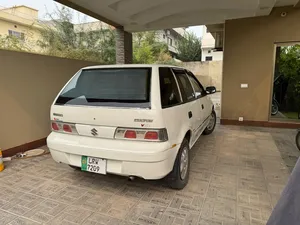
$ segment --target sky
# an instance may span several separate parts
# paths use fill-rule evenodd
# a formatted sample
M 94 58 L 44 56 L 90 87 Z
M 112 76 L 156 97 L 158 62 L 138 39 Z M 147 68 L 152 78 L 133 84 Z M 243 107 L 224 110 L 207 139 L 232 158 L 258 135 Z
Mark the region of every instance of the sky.
M 39 15 L 40 19 L 46 19 L 45 15 L 54 11 L 56 7 L 56 5 L 61 5 L 57 3 L 56 3 L 52 0 L 0 0 L 0 8 L 7 7 L 11 7 L 17 5 L 25 5 L 36 9 L 39 10 Z M 195 33 L 198 37 L 202 37 L 202 26 L 195 26 L 193 27 L 189 27 L 188 30 Z M 80 19 L 81 20 L 94 20 L 91 18 L 87 17 L 81 14 Z M 75 18 L 78 18 L 78 14 L 76 14 Z

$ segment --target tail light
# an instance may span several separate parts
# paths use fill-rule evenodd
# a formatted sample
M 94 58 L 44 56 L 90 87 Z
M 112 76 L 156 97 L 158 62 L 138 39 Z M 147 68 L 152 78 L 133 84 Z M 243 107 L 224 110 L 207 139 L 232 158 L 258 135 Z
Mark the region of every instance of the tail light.
M 64 133 L 74 134 L 78 134 L 75 124 L 70 123 L 66 123 L 54 121 L 52 121 L 51 124 L 52 131 Z
M 158 140 L 159 138 L 159 132 L 155 131 L 148 131 L 147 133 L 146 131 L 145 138 L 145 139 L 150 140 Z
M 51 126 L 52 130 L 55 131 L 59 131 L 60 129 L 57 123 L 53 122 L 52 121 Z
M 130 139 L 136 139 L 137 135 L 136 136 L 136 131 L 134 130 L 126 130 L 124 136 L 125 138 Z
M 163 142 L 168 140 L 167 130 L 165 129 L 141 129 L 121 128 L 117 128 L 116 132 L 115 133 L 115 139 L 125 139 L 129 140 L 148 141 L 152 141 Z

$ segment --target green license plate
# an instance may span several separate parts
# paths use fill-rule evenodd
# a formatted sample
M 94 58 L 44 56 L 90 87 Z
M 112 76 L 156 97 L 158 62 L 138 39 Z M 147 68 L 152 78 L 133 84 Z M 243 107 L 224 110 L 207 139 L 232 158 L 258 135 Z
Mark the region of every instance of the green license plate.
M 82 156 L 81 161 L 81 169 L 82 171 L 86 171 L 101 174 L 106 174 L 106 170 L 107 162 L 105 159 L 95 158 L 97 157 Z

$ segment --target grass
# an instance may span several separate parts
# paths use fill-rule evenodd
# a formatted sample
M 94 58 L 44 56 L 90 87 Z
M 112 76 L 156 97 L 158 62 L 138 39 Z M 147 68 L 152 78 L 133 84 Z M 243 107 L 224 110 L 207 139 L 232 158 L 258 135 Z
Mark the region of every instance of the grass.
M 282 112 L 283 115 L 289 119 L 296 119 L 297 121 L 298 117 L 298 112 Z

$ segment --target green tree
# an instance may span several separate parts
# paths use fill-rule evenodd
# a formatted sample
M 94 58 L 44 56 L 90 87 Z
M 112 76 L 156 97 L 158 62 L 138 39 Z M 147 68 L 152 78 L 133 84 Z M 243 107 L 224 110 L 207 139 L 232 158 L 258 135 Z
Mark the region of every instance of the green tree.
M 157 39 L 157 32 L 155 31 L 149 31 L 145 32 L 141 32 L 135 33 L 133 35 L 133 61 L 134 63 L 143 64 L 164 63 L 173 61 L 168 51 L 168 47 L 166 43 L 159 42 Z
M 53 13 L 46 15 L 47 21 L 42 21 L 40 25 L 42 29 L 40 29 L 40 39 L 35 43 L 39 48 L 34 49 L 40 49 L 38 53 L 59 57 L 68 58 L 98 62 L 108 64 L 114 64 L 116 56 L 115 29 L 108 27 L 100 29 L 96 29 L 91 25 L 75 26 L 73 23 L 73 18 L 74 14 L 72 10 L 66 7 L 57 7 Z M 153 31 L 146 32 L 133 33 L 133 62 L 143 64 L 161 63 L 166 64 L 175 64 L 175 62 L 172 58 L 169 53 L 167 44 L 157 41 L 157 32 Z M 0 48 L 5 48 L 13 50 L 34 52 L 34 50 L 25 45 L 26 41 L 22 41 L 14 37 L 9 36 L 5 37 L 0 37 Z
M 74 29 L 73 18 L 73 14 L 71 10 L 65 7 L 55 9 L 57 10 L 52 14 L 48 14 L 50 21 L 44 24 L 40 32 L 41 34 L 41 38 L 38 42 L 38 44 L 42 49 L 43 54 L 75 59 L 92 61 L 104 63 L 115 63 L 115 31 L 110 28 L 96 30 L 86 26 L 76 30 Z
M 280 73 L 284 76 L 287 81 L 288 79 L 288 86 L 286 95 L 287 107 L 288 110 L 295 110 L 299 112 L 300 112 L 300 45 L 293 45 L 295 46 L 282 47 L 280 53 L 279 65 L 278 65 Z
M 12 36 L 8 36 L 6 35 L 4 36 L 0 35 L 0 48 L 3 49 L 19 51 L 25 51 L 26 48 L 24 46 L 21 41 L 17 38 Z
M 182 60 L 184 62 L 197 61 L 201 61 L 201 41 L 194 33 L 188 32 L 184 35 L 184 37 L 179 40 L 178 45 L 178 59 Z
M 0 48 L 3 49 L 11 50 L 16 51 L 35 52 L 35 42 L 31 41 L 32 34 L 29 28 L 24 37 L 19 37 L 7 35 L 0 35 Z

